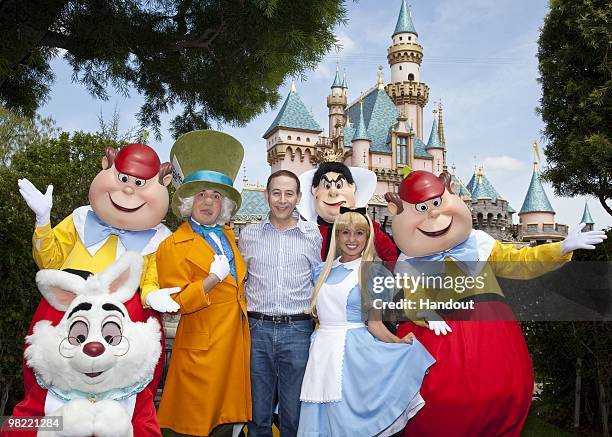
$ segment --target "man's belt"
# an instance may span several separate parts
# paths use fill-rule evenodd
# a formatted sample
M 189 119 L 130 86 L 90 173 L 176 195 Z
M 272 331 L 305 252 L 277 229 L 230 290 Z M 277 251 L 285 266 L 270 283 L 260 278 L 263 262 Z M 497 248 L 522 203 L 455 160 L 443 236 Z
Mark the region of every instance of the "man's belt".
M 311 316 L 307 314 L 283 315 L 268 315 L 261 313 L 257 312 L 247 311 L 248 317 L 261 320 L 274 322 L 275 323 L 288 323 L 296 321 L 300 321 L 311 320 Z

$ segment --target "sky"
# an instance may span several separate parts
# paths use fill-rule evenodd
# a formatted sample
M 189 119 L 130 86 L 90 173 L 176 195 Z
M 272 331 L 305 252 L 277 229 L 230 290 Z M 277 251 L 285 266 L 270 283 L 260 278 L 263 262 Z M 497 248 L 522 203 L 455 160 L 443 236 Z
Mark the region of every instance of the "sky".
M 484 166 L 485 174 L 499 193 L 517 212 L 521 208 L 533 170 L 533 141 L 540 141 L 544 124 L 536 112 L 541 94 L 536 54 L 539 31 L 548 9 L 548 0 L 409 0 L 413 21 L 425 55 L 421 67 L 421 80 L 430 87 L 430 100 L 424 111 L 424 141 L 428 139 L 432 123 L 434 102 L 441 100 L 444 108 L 444 126 L 448 163 L 456 165 L 456 173 L 466 184 L 472 174 L 475 164 Z M 349 102 L 376 84 L 378 67 L 382 64 L 385 83 L 391 78 L 386 56 L 402 0 L 362 0 L 358 2 L 348 1 L 348 22 L 335 30 L 341 49 L 330 52 L 320 64 L 302 80 L 296 80 L 297 93 L 322 127 L 328 127 L 326 101 L 337 65 L 347 73 Z M 42 116 L 51 116 L 64 131 L 98 131 L 100 113 L 107 120 L 111 120 L 116 107 L 120 115 L 120 129 L 124 131 L 137 125 L 136 115 L 144 99 L 133 90 L 127 98 L 109 89 L 110 97 L 107 101 L 95 100 L 79 83 L 73 83 L 71 69 L 61 57 L 51 63 L 56 77 L 49 100 L 40 110 Z M 289 92 L 289 79 L 279 91 L 282 97 L 276 107 L 260 115 L 243 127 L 221 126 L 217 127 L 236 137 L 245 147 L 244 165 L 249 183 L 265 183 L 270 171 L 266 158 L 266 146 L 262 136 L 273 120 Z M 586 199 L 597 228 L 612 226 L 612 219 L 595 198 L 558 198 L 549 184 L 544 186 L 556 214 L 556 222 L 574 226 L 580 221 Z M 162 159 L 167 161 L 173 141 L 168 129 L 170 121 L 180 109 L 162 116 L 162 141 L 149 140 Z M 234 185 L 241 189 L 243 174 L 242 170 Z

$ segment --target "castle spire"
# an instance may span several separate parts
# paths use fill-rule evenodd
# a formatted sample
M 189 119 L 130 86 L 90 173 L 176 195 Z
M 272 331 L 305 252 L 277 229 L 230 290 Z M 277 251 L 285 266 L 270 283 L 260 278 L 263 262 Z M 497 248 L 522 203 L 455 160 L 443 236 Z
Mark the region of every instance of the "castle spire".
M 528 190 L 521 208 L 520 213 L 543 212 L 549 212 L 554 214 L 555 212 L 551 205 L 545 192 L 539 175 L 538 166 L 538 162 L 534 158 L 534 169 Z M 540 154 L 537 153 L 537 143 L 534 143 L 534 149 L 536 152 L 536 156 Z
M 296 89 L 295 79 L 292 79 L 291 84 L 290 93 L 295 94 L 297 92 Z
M 406 0 L 402 0 L 402 3 L 394 33 L 393 35 L 400 33 L 412 33 L 418 35 L 415 29 L 412 19 L 410 10 L 406 2 Z
M 344 88 L 342 83 L 340 79 L 339 70 L 339 66 L 340 65 L 336 64 L 336 71 L 334 80 L 332 86 L 331 84 L 331 88 Z
M 343 77 L 341 85 L 343 89 L 348 89 L 346 78 L 346 68 L 345 68 L 343 73 Z
M 443 121 L 443 115 L 442 117 L 443 110 L 442 103 L 440 99 L 438 106 L 438 120 L 439 140 L 443 147 L 443 171 L 447 171 L 448 168 L 447 163 L 446 155 L 447 151 L 446 146 L 444 134 Z
M 383 65 L 379 65 L 378 70 L 377 88 L 380 90 L 384 90 L 383 68 L 382 66 Z
M 587 201 L 585 201 L 585 204 L 583 213 L 582 218 L 580 222 L 584 223 L 588 226 L 589 225 L 591 225 L 591 231 L 594 224 L 594 222 L 591 216 Z
M 355 129 L 355 133 L 352 139 L 352 141 L 360 140 L 364 140 L 371 141 L 371 138 L 368 133 L 365 124 L 363 113 L 363 97 L 360 97 L 360 111 L 359 120 L 357 125 Z

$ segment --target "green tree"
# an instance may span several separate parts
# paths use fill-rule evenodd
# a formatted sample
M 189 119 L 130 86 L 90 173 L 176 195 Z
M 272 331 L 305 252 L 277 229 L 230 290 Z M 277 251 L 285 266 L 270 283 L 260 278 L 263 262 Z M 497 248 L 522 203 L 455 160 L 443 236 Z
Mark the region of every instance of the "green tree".
M 12 156 L 19 148 L 21 144 L 28 143 L 39 142 L 51 137 L 56 133 L 53 122 L 50 118 L 43 118 L 36 116 L 33 120 L 0 106 L 0 166 L 7 166 L 10 162 Z
M 578 424 L 580 431 L 590 430 L 599 431 L 598 435 L 610 436 L 610 426 L 612 422 L 612 321 L 586 322 L 567 322 L 523 322 L 522 326 L 529 348 L 535 371 L 535 381 L 542 384 L 542 408 L 539 414 L 546 420 L 568 429 L 576 428 Z M 612 259 L 612 228 L 607 228 L 608 239 L 593 250 L 575 251 L 572 262 L 600 262 L 605 267 Z
M 22 143 L 19 150 L 15 151 L 9 166 L 0 165 L 0 262 L 0 282 L 2 289 L 0 296 L 0 307 L 2 311 L 0 322 L 0 415 L 9 414 L 14 404 L 24 397 L 21 379 L 21 363 L 24 338 L 34 311 L 40 299 L 34 280 L 37 269 L 32 258 L 32 235 L 34 227 L 34 215 L 20 196 L 17 185 L 17 178 L 28 178 L 40 189 L 44 190 L 48 184 L 54 184 L 53 206 L 51 220 L 52 224 L 57 224 L 77 207 L 88 203 L 88 193 L 90 182 L 100 170 L 101 160 L 105 146 L 119 147 L 100 135 L 77 132 L 71 135 L 62 132 L 57 138 L 37 139 Z
M 72 67 L 75 78 L 95 96 L 105 99 L 109 85 L 126 94 L 132 88 L 144 96 L 145 101 L 138 114 L 142 128 L 150 126 L 159 138 L 160 115 L 178 104 L 185 110 L 171 123 L 174 135 L 197 128 L 207 127 L 213 122 L 245 123 L 279 99 L 278 88 L 288 76 L 300 75 L 313 68 L 336 43 L 333 28 L 345 19 L 344 0 L 150 0 L 5 0 L 0 3 L 0 29 L 4 30 L 0 44 L 0 103 L 32 115 L 48 95 L 52 74 L 48 62 L 62 52 Z
M 540 78 L 543 90 L 540 111 L 546 125 L 544 133 L 548 143 L 545 153 L 550 166 L 542 175 L 553 184 L 556 194 L 565 196 L 590 195 L 597 197 L 605 210 L 612 216 L 612 207 L 606 203 L 612 198 L 612 5 L 609 0 L 551 0 L 549 11 L 540 34 L 538 51 Z

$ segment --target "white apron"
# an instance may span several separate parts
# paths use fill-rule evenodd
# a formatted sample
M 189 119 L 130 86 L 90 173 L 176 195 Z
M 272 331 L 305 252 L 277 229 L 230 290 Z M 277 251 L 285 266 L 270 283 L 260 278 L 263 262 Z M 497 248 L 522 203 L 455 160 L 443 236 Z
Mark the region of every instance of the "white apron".
M 358 267 L 356 267 L 338 284 L 324 284 L 319 291 L 316 304 L 319 326 L 315 333 L 314 338 L 310 346 L 309 355 L 301 390 L 300 400 L 306 402 L 322 403 L 329 402 L 337 402 L 342 400 L 342 372 L 345 349 L 346 332 L 350 329 L 365 327 L 365 323 L 348 322 L 346 309 L 349 293 L 358 283 Z

